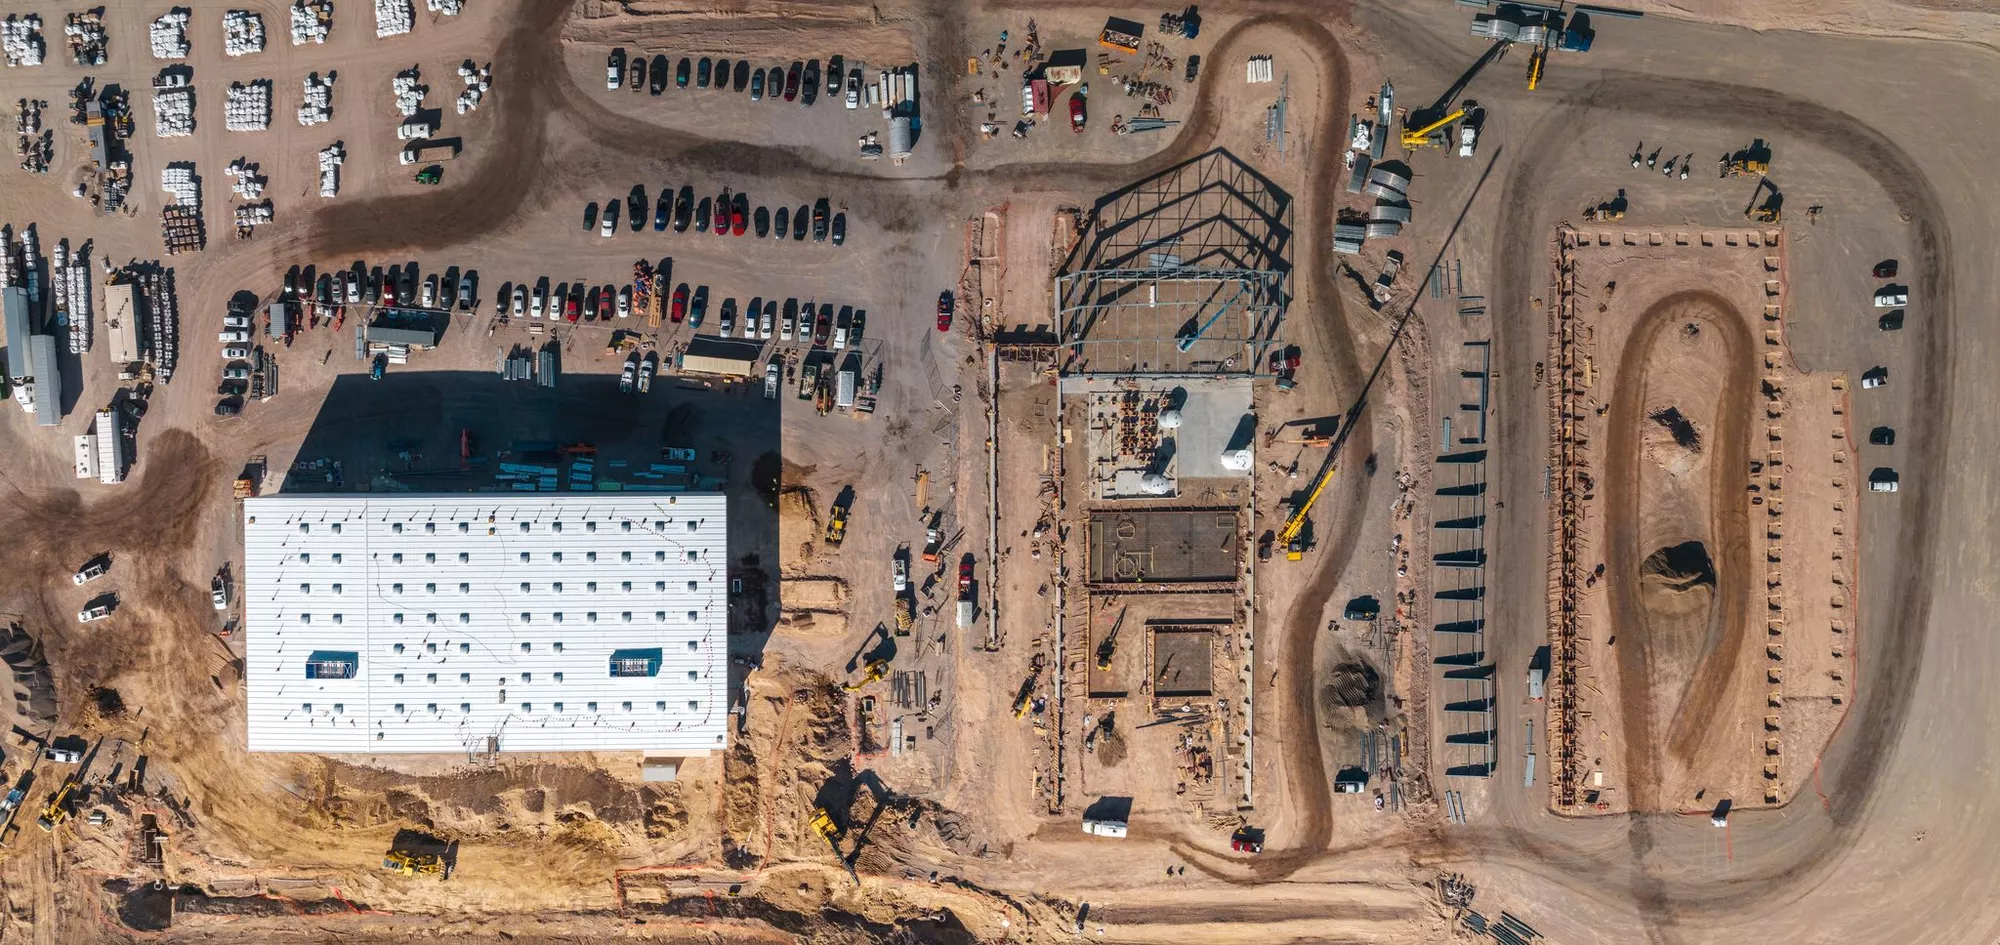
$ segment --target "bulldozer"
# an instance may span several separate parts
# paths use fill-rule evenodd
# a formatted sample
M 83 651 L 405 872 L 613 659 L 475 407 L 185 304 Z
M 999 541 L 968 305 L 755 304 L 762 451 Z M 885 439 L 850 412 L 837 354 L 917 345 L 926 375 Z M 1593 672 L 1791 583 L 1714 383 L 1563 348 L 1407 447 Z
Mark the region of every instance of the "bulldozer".
M 435 876 L 442 880 L 445 876 L 446 866 L 443 857 L 434 854 L 392 849 L 383 859 L 382 868 L 406 877 L 423 876 Z
M 1012 710 L 1015 718 L 1021 718 L 1026 712 L 1031 703 L 1036 684 L 1045 666 L 1045 656 L 1038 651 L 1032 658 L 1028 675 L 1019 689 L 1013 702 Z
M 825 533 L 825 540 L 828 545 L 838 547 L 844 539 L 848 521 L 849 507 L 846 502 L 836 502 L 831 508 L 829 518 Z

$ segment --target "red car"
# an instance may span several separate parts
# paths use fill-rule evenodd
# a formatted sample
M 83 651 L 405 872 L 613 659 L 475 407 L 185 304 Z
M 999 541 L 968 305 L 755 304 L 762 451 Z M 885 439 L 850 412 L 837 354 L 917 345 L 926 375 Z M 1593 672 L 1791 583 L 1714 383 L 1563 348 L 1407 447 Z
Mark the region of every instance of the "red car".
M 713 231 L 716 235 L 727 235 L 730 229 L 731 207 L 731 199 L 730 192 L 726 189 L 714 204 Z
M 593 290 L 597 295 L 597 319 L 609 321 L 614 318 L 614 297 L 616 293 L 612 287 L 606 285 L 601 291 Z
M 580 292 L 573 292 L 567 295 L 565 302 L 565 317 L 568 322 L 574 323 L 579 321 L 581 313 Z
M 952 292 L 948 290 L 940 294 L 937 307 L 937 330 L 941 332 L 947 332 L 951 329 L 954 307 L 954 297 Z
M 1878 263 L 1873 270 L 1874 277 L 1880 279 L 1887 279 L 1894 278 L 1897 274 L 1899 269 L 1898 260 L 1890 259 Z
M 790 102 L 795 100 L 799 90 L 802 71 L 802 62 L 794 61 L 790 66 L 787 73 L 783 95 L 783 101 Z
M 731 220 L 730 229 L 733 235 L 740 236 L 745 234 L 747 228 L 748 212 L 748 206 L 747 197 L 739 192 L 735 196 L 730 206 Z
M 1083 96 L 1079 93 L 1073 93 L 1069 99 L 1069 113 L 1073 132 L 1080 133 L 1084 130 L 1086 122 L 1085 102 Z
M 671 321 L 675 323 L 684 322 L 689 295 L 689 286 L 685 283 L 680 283 L 673 293 L 670 313 Z

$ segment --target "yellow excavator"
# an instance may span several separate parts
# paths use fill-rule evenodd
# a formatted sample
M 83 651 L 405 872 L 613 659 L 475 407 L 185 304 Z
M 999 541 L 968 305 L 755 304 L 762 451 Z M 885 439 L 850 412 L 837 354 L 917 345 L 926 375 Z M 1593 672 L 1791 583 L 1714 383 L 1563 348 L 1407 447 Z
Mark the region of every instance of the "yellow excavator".
M 1440 118 L 1419 128 L 1403 131 L 1401 138 L 1402 146 L 1408 150 L 1441 145 L 1444 139 L 1442 135 L 1434 137 L 1433 134 L 1467 115 L 1466 108 L 1460 107 Z
M 847 691 L 856 691 L 881 680 L 888 675 L 890 668 L 889 661 L 877 659 L 869 661 L 866 665 L 863 677 L 859 680 L 843 684 L 843 689 Z
M 44 832 L 53 832 L 55 828 L 68 820 L 71 814 L 70 807 L 71 800 L 79 784 L 79 779 L 75 774 L 64 781 L 56 791 L 51 793 L 48 803 L 43 813 L 37 820 L 37 824 Z
M 1096 653 L 1096 668 L 1102 671 L 1109 670 L 1116 648 L 1116 643 L 1119 631 L 1126 613 L 1126 609 L 1122 607 L 1120 612 L 1111 628 L 1099 644 Z
M 406 877 L 423 876 L 436 876 L 441 879 L 445 876 L 445 860 L 437 854 L 421 853 L 393 849 L 383 858 L 382 868 Z
M 1279 541 L 1284 544 L 1288 560 L 1297 561 L 1302 559 L 1305 548 L 1303 532 L 1312 508 L 1337 471 L 1338 463 L 1330 457 L 1325 466 L 1305 498 L 1287 521 L 1277 536 Z

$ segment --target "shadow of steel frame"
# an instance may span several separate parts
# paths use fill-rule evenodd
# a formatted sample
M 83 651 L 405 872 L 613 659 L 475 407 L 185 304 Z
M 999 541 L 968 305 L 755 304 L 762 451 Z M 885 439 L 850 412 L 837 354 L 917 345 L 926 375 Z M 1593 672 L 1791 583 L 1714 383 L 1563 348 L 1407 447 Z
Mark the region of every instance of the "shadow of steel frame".
M 1062 346 L 1069 348 L 1062 373 L 1073 375 L 1253 375 L 1267 371 L 1266 358 L 1289 302 L 1292 197 L 1225 149 L 1215 149 L 1098 199 L 1079 241 L 1056 278 L 1054 287 Z

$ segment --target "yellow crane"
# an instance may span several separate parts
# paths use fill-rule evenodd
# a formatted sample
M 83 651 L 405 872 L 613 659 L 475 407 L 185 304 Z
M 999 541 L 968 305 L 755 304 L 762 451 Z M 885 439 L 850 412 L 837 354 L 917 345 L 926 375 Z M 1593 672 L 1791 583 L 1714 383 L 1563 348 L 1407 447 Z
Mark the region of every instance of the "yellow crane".
M 1527 75 L 1527 90 L 1534 91 L 1537 87 L 1543 72 L 1548 50 L 1546 46 L 1538 45 L 1531 55 Z
M 1411 149 L 1434 146 L 1438 143 L 1431 138 L 1433 133 L 1462 118 L 1468 113 L 1461 107 L 1430 123 L 1414 130 L 1406 130 L 1401 137 L 1401 142 L 1404 148 Z
M 1099 644 L 1096 654 L 1096 665 L 1099 670 L 1109 670 L 1115 652 L 1118 633 L 1128 608 L 1122 608 L 1115 620 L 1112 627 Z
M 1297 508 L 1278 534 L 1278 541 L 1285 545 L 1287 560 L 1302 560 L 1304 548 L 1303 530 L 1311 510 L 1319 497 L 1330 482 L 1338 468 L 1338 463 L 1330 457 L 1321 473 L 1304 500 Z

